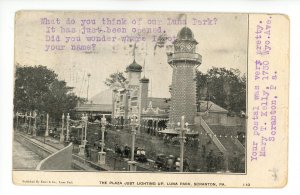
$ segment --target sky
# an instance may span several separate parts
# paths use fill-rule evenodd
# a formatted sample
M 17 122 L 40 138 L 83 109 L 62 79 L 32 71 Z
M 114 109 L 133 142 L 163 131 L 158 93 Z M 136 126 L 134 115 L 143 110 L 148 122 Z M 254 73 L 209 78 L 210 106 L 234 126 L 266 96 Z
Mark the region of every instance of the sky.
M 150 79 L 149 95 L 156 97 L 170 97 L 168 87 L 171 83 L 172 69 L 167 62 L 166 47 L 155 47 L 154 37 L 161 35 L 160 28 L 168 38 L 165 45 L 171 45 L 180 29 L 186 26 L 192 30 L 198 43 L 196 52 L 202 56 L 202 64 L 197 68 L 204 73 L 213 66 L 239 69 L 242 73 L 246 73 L 247 60 L 248 14 L 241 14 L 183 13 L 161 12 L 86 12 L 48 12 L 36 11 L 34 12 L 20 12 L 16 15 L 15 38 L 15 64 L 31 66 L 38 65 L 44 65 L 58 73 L 59 78 L 65 80 L 69 86 L 73 86 L 76 94 L 82 97 L 87 97 L 88 74 L 90 74 L 88 94 L 89 98 L 106 89 L 105 80 L 109 75 L 115 72 L 123 72 L 133 60 L 133 49 L 134 42 L 125 42 L 121 39 L 127 35 L 144 37 L 144 40 L 136 42 L 135 58 L 137 63 L 145 67 L 144 75 Z M 116 37 L 115 41 L 97 42 L 93 50 L 89 52 L 71 50 L 71 45 L 91 45 L 84 36 L 97 36 Z M 48 46 L 55 45 L 64 46 L 64 50 L 45 51 Z M 100 33 L 81 34 L 88 28 L 93 29 L 101 29 Z M 107 25 L 107 18 L 119 20 L 122 24 L 115 24 Z M 41 24 L 42 18 L 47 18 L 50 24 Z M 75 29 L 74 33 L 66 33 L 66 28 Z M 115 29 L 119 29 L 121 33 L 108 33 L 109 30 L 113 31 Z M 66 37 L 74 37 L 74 42 L 70 43 Z M 145 30 L 150 28 L 151 32 L 132 32 Z M 55 32 L 51 32 L 51 27 L 55 27 Z M 80 37 L 80 41 L 76 41 L 75 37 Z M 57 34 L 61 40 L 56 40 Z M 97 24 L 92 24 L 94 19 Z M 51 41 L 45 41 L 50 37 Z M 126 32 L 120 30 L 125 28 Z

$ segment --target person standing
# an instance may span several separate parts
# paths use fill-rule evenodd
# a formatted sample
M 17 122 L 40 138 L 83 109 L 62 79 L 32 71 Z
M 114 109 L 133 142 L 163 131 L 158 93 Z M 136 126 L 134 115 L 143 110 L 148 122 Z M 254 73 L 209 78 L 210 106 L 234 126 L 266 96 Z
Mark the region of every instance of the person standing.
M 145 162 L 146 160 L 146 153 L 144 149 L 145 148 L 142 148 L 140 154 L 140 158 L 141 162 Z
M 141 149 L 139 148 L 137 148 L 136 157 L 138 161 L 140 161 L 141 153 Z
M 175 167 L 176 171 L 178 171 L 179 173 L 180 169 L 180 158 L 177 158 L 177 159 L 175 163 Z
M 169 171 L 173 171 L 174 161 L 174 156 L 172 155 L 170 155 L 167 161 L 167 170 Z

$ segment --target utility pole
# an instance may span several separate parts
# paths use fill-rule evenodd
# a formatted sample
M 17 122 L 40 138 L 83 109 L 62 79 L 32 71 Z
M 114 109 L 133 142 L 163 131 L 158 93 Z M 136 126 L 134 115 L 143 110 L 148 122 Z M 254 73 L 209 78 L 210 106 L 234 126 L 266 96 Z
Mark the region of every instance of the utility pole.
M 91 76 L 91 74 L 89 73 L 86 75 L 88 76 L 87 83 L 88 81 L 87 86 L 87 103 L 89 100 L 88 101 L 89 98 L 89 80 Z
M 87 114 L 85 114 L 84 121 L 84 126 L 85 132 L 84 139 L 85 137 L 84 142 L 84 146 L 86 146 L 87 142 L 87 128 L 88 118 Z

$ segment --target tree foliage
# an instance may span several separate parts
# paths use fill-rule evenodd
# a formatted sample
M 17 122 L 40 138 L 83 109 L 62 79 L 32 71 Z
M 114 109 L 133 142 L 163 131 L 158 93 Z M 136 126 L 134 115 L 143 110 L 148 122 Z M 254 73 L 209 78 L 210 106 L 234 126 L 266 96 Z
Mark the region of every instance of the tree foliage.
M 241 75 L 240 71 L 238 69 L 234 69 L 218 68 L 214 67 L 208 70 L 206 74 L 199 71 L 198 70 L 196 74 L 197 86 L 197 96 L 198 100 L 202 99 L 209 100 L 226 109 L 232 111 L 238 112 L 242 110 L 245 111 L 246 107 L 246 78 L 245 74 Z
M 114 87 L 123 87 L 123 89 L 126 82 L 126 79 L 122 72 L 118 72 L 110 74 L 108 78 L 107 77 L 104 83 L 108 86 L 113 88 Z
M 41 65 L 32 67 L 30 66 L 23 66 L 17 65 L 16 68 L 15 79 L 14 102 L 14 108 L 15 112 L 27 112 L 35 110 L 39 112 L 43 112 L 47 113 L 53 118 L 59 119 L 63 113 L 72 112 L 76 106 L 78 102 L 82 102 L 85 100 L 78 97 L 72 92 L 72 88 L 67 86 L 65 81 L 58 80 L 58 76 L 54 71 L 47 69 L 47 67 Z

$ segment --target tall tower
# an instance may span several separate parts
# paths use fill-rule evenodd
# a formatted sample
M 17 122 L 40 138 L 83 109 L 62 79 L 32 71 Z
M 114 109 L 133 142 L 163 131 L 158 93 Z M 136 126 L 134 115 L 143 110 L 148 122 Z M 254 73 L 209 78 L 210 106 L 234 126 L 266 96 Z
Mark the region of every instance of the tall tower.
M 168 61 L 169 65 L 173 68 L 171 91 L 171 99 L 170 120 L 169 120 L 171 127 L 176 123 L 180 122 L 181 116 L 185 116 L 186 120 L 190 125 L 194 124 L 194 119 L 196 115 L 196 92 L 195 69 L 201 65 L 202 60 L 202 56 L 196 52 L 196 46 L 198 43 L 194 38 L 193 33 L 189 27 L 184 27 L 178 32 L 176 40 L 173 42 L 174 46 L 174 53 L 168 53 Z
M 125 121 L 130 117 L 134 115 L 139 116 L 139 103 L 140 87 L 140 83 L 142 68 L 142 66 L 137 63 L 136 62 L 134 58 L 134 61 L 126 68 L 128 83 L 128 92 L 125 96 Z
M 142 110 L 144 107 L 146 110 L 147 106 L 148 98 L 148 93 L 149 79 L 144 76 L 141 80 L 140 78 L 140 109 Z

